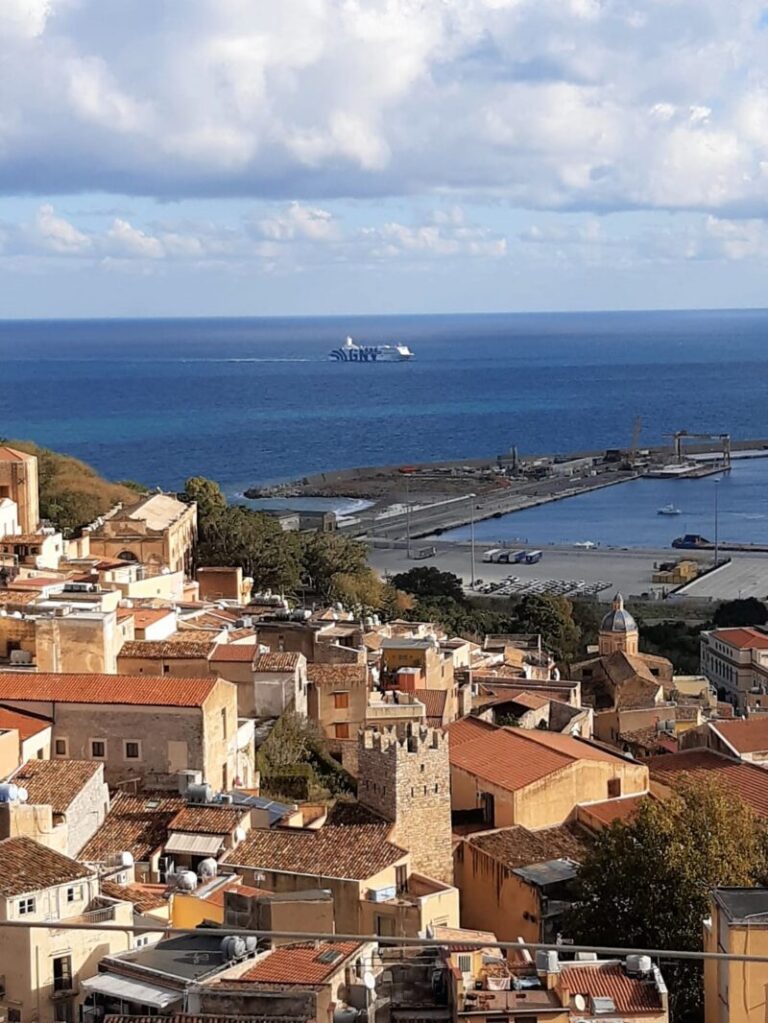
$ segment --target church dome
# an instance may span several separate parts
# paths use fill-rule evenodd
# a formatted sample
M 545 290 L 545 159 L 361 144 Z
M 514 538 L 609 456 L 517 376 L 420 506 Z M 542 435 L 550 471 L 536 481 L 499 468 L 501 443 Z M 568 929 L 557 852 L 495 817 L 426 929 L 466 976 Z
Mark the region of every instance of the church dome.
M 600 631 L 604 633 L 616 633 L 625 634 L 638 631 L 637 625 L 632 615 L 624 609 L 624 602 L 621 594 L 617 592 L 612 604 L 612 609 L 603 619 L 601 624 Z

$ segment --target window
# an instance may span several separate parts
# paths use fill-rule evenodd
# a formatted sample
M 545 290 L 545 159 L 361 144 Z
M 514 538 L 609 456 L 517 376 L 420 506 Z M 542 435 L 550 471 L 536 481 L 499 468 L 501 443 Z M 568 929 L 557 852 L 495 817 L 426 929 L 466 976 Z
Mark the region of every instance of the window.
M 64 757 L 68 756 L 68 739 L 64 738 L 57 738 L 54 742 L 54 755 Z
M 68 991 L 72 989 L 72 961 L 70 955 L 63 955 L 53 959 L 53 984 L 55 992 L 64 991 Z
M 68 904 L 74 903 L 75 901 L 79 901 L 82 897 L 82 886 L 76 886 L 68 887 L 66 891 L 66 900 Z
M 97 740 L 91 740 L 90 749 L 91 747 L 91 758 L 96 759 L 104 759 L 106 756 L 106 740 L 99 739 Z
M 54 1020 L 58 1023 L 74 1023 L 74 1019 L 73 1002 L 71 998 L 57 1000 L 54 1009 Z
M 472 957 L 468 954 L 462 954 L 458 956 L 458 969 L 464 974 L 470 974 L 472 971 Z
M 608 798 L 616 798 L 621 796 L 622 792 L 622 783 L 620 778 L 609 779 L 607 786 Z
M 21 1011 L 18 1009 L 9 1007 L 7 1010 L 7 1017 L 8 1023 L 21 1023 Z
M 396 887 L 398 892 L 404 892 L 407 888 L 408 874 L 407 865 L 398 865 L 396 868 Z
M 338 723 L 334 725 L 335 733 L 335 737 L 338 739 L 349 739 L 349 725 L 346 723 Z
M 224 738 L 226 739 L 228 734 L 227 711 L 227 708 L 221 708 L 221 715 L 222 733 Z
M 137 760 L 141 758 L 141 743 L 137 740 L 126 740 L 124 743 L 124 759 L 129 760 Z
M 26 897 L 19 900 L 18 905 L 18 910 L 19 916 L 29 915 L 35 912 L 36 902 L 34 897 Z
M 349 706 L 349 692 L 333 692 L 334 709 L 347 709 Z

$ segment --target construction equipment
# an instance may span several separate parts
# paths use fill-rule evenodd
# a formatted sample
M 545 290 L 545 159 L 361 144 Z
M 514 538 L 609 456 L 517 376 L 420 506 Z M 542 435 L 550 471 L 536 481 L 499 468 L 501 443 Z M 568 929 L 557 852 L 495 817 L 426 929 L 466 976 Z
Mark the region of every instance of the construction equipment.
M 683 444 L 684 440 L 716 440 L 720 442 L 722 453 L 722 467 L 724 471 L 731 469 L 731 437 L 729 433 L 696 433 L 685 430 L 680 430 L 672 434 L 664 434 L 673 438 L 675 459 L 678 464 L 684 464 L 684 451 Z

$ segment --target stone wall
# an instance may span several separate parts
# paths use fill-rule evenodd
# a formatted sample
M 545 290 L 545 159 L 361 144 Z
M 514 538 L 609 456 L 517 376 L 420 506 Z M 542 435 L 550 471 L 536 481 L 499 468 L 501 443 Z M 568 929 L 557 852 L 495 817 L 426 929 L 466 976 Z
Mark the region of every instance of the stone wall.
M 448 736 L 440 730 L 410 724 L 398 733 L 393 729 L 379 733 L 367 730 L 361 734 L 358 749 L 359 800 L 394 824 L 391 841 L 410 852 L 411 870 L 452 885 L 453 870 Z

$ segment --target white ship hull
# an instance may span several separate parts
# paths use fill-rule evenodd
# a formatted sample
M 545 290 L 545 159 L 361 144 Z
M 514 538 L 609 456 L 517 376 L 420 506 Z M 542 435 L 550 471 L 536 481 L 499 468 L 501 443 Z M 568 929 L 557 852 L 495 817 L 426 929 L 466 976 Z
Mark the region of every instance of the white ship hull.
M 343 362 L 405 362 L 413 359 L 413 354 L 407 345 L 400 344 L 394 345 L 384 345 L 362 346 L 356 344 L 349 336 L 343 345 L 329 353 L 329 358 L 334 361 Z

